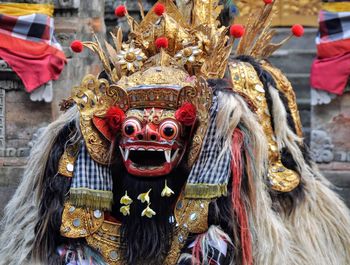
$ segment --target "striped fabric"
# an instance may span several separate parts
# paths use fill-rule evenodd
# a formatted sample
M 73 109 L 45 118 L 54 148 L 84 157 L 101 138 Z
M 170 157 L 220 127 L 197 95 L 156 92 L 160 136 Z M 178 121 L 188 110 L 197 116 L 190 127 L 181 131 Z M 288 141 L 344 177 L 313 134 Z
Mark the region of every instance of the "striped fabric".
M 54 37 L 54 28 L 53 9 L 52 5 L 32 4 L 16 4 L 0 3 L 0 58 L 6 61 L 22 80 L 27 91 L 30 92 L 52 80 L 57 80 L 62 72 L 66 62 L 66 58 L 61 47 Z
M 210 197 L 209 187 L 213 187 L 218 193 L 220 190 L 214 187 L 223 187 L 222 191 L 224 191 L 228 183 L 230 175 L 230 166 L 231 156 L 229 151 L 225 153 L 222 157 L 219 157 L 223 147 L 223 138 L 221 142 L 217 142 L 215 137 L 217 129 L 216 124 L 218 109 L 218 98 L 216 95 L 213 100 L 213 104 L 210 111 L 210 124 L 206 136 L 205 136 L 201 152 L 190 173 L 186 188 L 193 185 L 199 188 L 198 193 L 200 195 L 200 190 L 203 186 L 204 192 L 207 190 Z M 215 194 L 215 192 L 211 195 L 214 197 L 218 197 L 222 194 Z M 187 196 L 193 197 L 195 195 L 186 193 Z

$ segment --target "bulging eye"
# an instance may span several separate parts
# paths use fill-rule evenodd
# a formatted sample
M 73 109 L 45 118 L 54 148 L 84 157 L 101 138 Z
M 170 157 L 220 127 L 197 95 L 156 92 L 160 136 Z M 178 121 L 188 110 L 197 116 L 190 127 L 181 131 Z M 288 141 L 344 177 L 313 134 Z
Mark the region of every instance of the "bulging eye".
M 168 140 L 171 140 L 177 137 L 179 129 L 178 125 L 174 121 L 168 120 L 169 121 L 165 121 L 160 125 L 159 129 L 161 137 Z
M 123 125 L 123 132 L 126 136 L 130 137 L 135 135 L 135 133 L 141 130 L 141 125 L 140 121 L 134 118 L 130 118 L 125 121 Z

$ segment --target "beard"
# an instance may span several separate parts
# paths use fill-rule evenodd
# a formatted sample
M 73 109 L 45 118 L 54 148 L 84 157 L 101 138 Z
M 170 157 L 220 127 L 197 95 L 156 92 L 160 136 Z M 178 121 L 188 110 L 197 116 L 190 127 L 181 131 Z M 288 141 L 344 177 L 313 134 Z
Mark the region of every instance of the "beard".
M 122 223 L 120 232 L 121 240 L 121 249 L 125 262 L 130 265 L 148 264 L 157 265 L 163 264 L 171 246 L 175 222 L 170 222 L 170 219 L 173 215 L 173 208 L 189 174 L 189 169 L 187 169 L 183 161 L 177 168 L 167 175 L 155 178 L 151 178 L 135 176 L 129 174 L 123 165 L 117 166 L 117 170 L 113 173 L 113 181 L 114 185 L 113 190 L 114 198 L 113 215 Z M 151 190 L 150 195 L 151 208 L 157 213 L 152 218 L 142 217 L 141 213 L 147 206 L 147 202 L 143 203 L 137 199 L 138 195 Z M 128 195 L 133 201 L 130 207 L 130 215 L 124 216 L 120 213 L 120 209 L 123 205 L 120 204 L 121 197 L 124 196 L 126 191 Z M 170 197 L 161 197 L 161 193 L 165 185 L 166 180 L 168 185 L 175 193 Z

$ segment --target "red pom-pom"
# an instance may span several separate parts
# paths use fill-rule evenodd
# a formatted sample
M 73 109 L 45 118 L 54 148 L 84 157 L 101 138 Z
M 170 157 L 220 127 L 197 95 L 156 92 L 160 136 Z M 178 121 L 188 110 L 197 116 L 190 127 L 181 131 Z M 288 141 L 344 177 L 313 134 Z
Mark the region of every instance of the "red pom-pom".
M 298 37 L 302 37 L 304 34 L 304 30 L 303 26 L 299 24 L 294 24 L 296 25 L 293 25 L 291 30 L 294 36 Z
M 263 0 L 266 5 L 271 4 L 273 1 L 274 0 Z
M 105 116 L 105 118 L 107 122 L 111 132 L 115 133 L 120 129 L 122 124 L 125 119 L 125 114 L 123 110 L 118 107 L 114 106 L 112 107 L 110 107 Z
M 188 102 L 184 102 L 182 106 L 175 112 L 175 116 L 176 120 L 186 126 L 191 126 L 195 123 L 196 119 L 196 107 L 192 104 Z
M 115 8 L 115 15 L 118 17 L 124 17 L 127 13 L 126 7 L 123 5 L 119 5 L 119 6 Z
M 154 13 L 158 15 L 158 16 L 162 16 L 165 11 L 165 6 L 163 4 L 159 3 L 155 5 L 154 9 Z
M 169 43 L 168 38 L 164 37 L 160 37 L 156 39 L 155 44 L 158 49 L 163 48 L 168 48 Z
M 243 36 L 245 32 L 245 28 L 241 25 L 239 24 L 235 24 L 230 27 L 230 35 L 234 37 L 235 38 L 239 38 Z
M 74 40 L 71 44 L 70 46 L 73 52 L 74 51 L 75 53 L 79 53 L 83 51 L 83 44 L 82 42 L 78 40 Z

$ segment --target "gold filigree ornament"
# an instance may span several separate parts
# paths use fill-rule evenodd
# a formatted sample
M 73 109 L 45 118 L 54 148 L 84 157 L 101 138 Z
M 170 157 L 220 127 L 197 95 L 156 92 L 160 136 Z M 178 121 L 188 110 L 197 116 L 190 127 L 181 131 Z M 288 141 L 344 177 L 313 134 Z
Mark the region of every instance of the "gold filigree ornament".
M 147 58 L 141 49 L 132 47 L 132 46 L 125 44 L 122 45 L 123 49 L 117 54 L 118 62 L 122 67 L 122 69 L 126 69 L 125 68 L 129 71 L 133 73 L 134 72 L 142 67 L 143 63 Z
M 74 172 L 75 164 L 79 151 L 80 144 L 74 144 L 68 146 L 62 155 L 59 161 L 58 169 L 58 173 L 64 176 L 69 178 L 73 177 Z
M 89 210 L 85 208 L 75 207 L 68 203 L 65 203 L 62 215 L 62 223 L 60 229 L 61 236 L 74 239 L 79 238 L 85 238 L 89 246 L 98 251 L 103 257 L 106 262 L 111 265 L 120 265 L 125 264 L 122 257 L 123 247 L 120 243 L 121 225 L 120 223 L 106 220 L 103 211 L 95 210 Z M 171 248 L 163 264 L 168 265 L 176 264 L 189 235 L 205 233 L 208 229 L 208 213 L 211 200 L 205 199 L 187 199 L 181 194 L 176 204 L 174 211 L 174 221 L 177 224 L 174 233 L 173 239 L 171 244 Z
M 289 192 L 298 187 L 301 181 L 300 175 L 296 172 L 287 168 L 282 164 L 280 151 L 278 148 L 272 124 L 271 116 L 268 107 L 264 87 L 258 76 L 258 75 L 253 66 L 247 63 L 238 61 L 234 61 L 229 66 L 229 71 L 233 86 L 233 90 L 246 95 L 252 101 L 255 106 L 260 106 L 256 109 L 256 113 L 266 136 L 268 142 L 269 150 L 268 179 L 272 189 L 281 192 Z
M 175 58 L 180 59 L 181 63 L 182 64 L 191 63 L 195 63 L 197 58 L 202 52 L 197 45 L 192 47 L 189 47 L 185 48 L 177 53 L 175 56 Z

